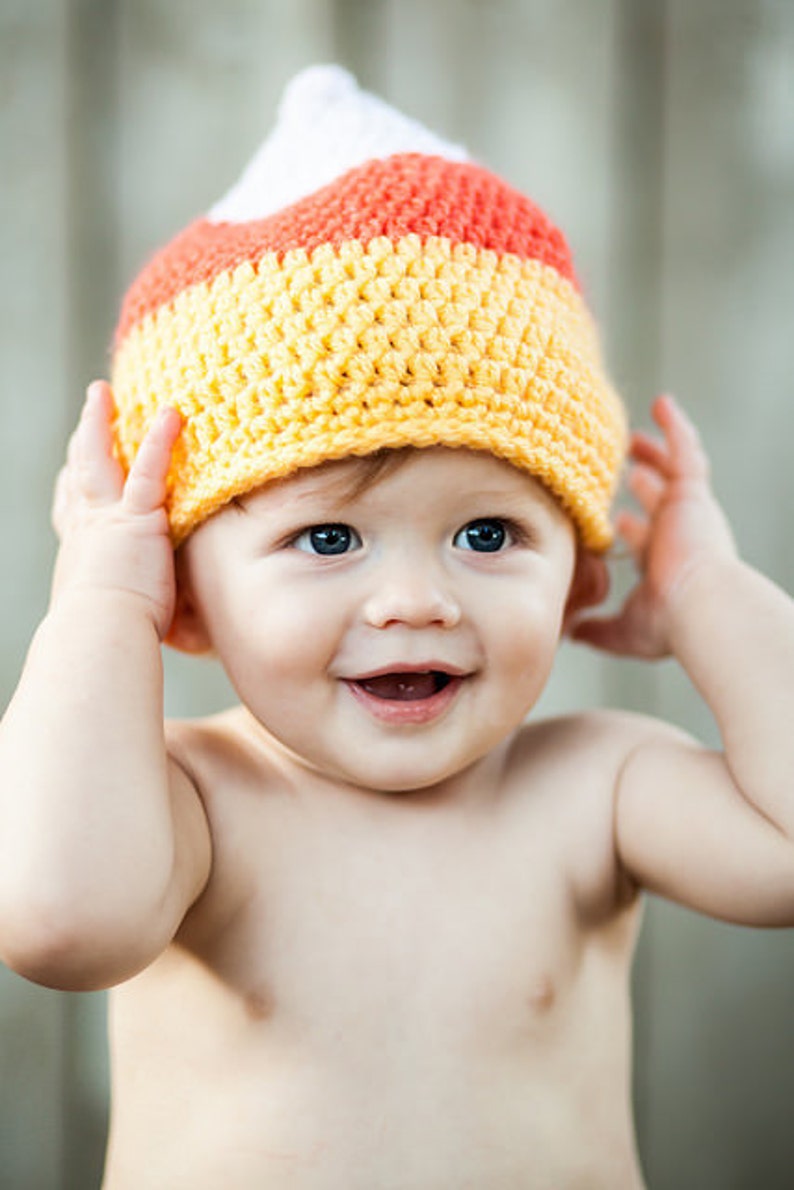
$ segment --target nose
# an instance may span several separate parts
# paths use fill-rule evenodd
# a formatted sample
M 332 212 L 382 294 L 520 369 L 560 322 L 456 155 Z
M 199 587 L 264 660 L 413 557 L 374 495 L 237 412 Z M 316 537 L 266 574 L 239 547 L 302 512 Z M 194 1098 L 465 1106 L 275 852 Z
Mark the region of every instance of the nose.
M 453 628 L 461 621 L 461 608 L 443 576 L 431 567 L 421 565 L 418 560 L 410 560 L 403 556 L 380 569 L 363 609 L 365 622 L 371 627 L 384 628 L 394 625 L 402 625 L 414 628 L 430 627 Z

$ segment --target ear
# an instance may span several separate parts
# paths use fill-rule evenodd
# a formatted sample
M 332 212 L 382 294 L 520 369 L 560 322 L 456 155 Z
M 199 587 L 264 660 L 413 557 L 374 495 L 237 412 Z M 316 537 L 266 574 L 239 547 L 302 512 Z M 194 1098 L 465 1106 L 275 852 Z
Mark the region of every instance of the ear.
M 200 610 L 194 595 L 190 579 L 189 567 L 184 549 L 178 549 L 175 556 L 176 592 L 175 609 L 171 624 L 163 642 L 181 652 L 194 655 L 202 655 L 212 652 L 212 644 Z
M 592 552 L 578 545 L 575 566 L 564 614 L 563 625 L 563 635 L 567 635 L 575 619 L 586 608 L 595 606 L 603 602 L 609 593 L 610 585 L 609 571 L 603 557 Z

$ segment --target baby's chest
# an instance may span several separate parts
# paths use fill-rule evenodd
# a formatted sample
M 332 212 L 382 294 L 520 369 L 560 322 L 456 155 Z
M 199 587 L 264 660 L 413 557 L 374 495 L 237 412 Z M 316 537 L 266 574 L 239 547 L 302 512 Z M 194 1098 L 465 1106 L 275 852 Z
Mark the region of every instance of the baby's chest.
M 369 1040 L 383 1046 L 383 1020 L 393 1021 L 404 1046 L 409 1035 L 434 1037 L 436 1045 L 515 1044 L 517 1034 L 547 1027 L 564 1008 L 579 967 L 582 946 L 560 857 L 508 838 L 452 831 L 449 838 L 396 836 L 390 840 L 344 835 L 304 840 L 287 839 L 275 864 L 235 922 L 235 951 L 251 957 L 242 975 L 251 1004 L 340 1040 L 354 1035 L 363 1049 Z

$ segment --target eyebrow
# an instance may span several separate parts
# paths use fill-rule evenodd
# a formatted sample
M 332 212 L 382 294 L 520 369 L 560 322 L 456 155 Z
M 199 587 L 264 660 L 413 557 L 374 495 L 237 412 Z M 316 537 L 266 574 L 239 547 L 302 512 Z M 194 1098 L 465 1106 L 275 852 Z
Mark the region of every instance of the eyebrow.
M 288 496 L 283 494 L 275 503 L 275 512 L 286 509 L 297 515 L 301 515 L 300 510 L 302 506 L 314 504 L 318 502 L 331 505 L 340 510 L 347 501 L 341 498 L 335 493 L 320 489 L 313 485 L 307 488 L 290 491 Z M 249 517 L 254 516 L 250 501 L 256 498 L 257 493 L 253 492 L 231 497 L 226 506 L 232 506 L 239 512 Z
M 493 504 L 529 514 L 539 513 L 546 516 L 552 516 L 553 498 L 546 499 L 546 493 L 524 490 L 514 490 L 481 488 L 471 493 L 472 498 L 485 504 Z
M 377 461 L 380 465 L 365 469 L 364 474 L 335 474 L 329 466 L 327 472 L 321 463 L 312 477 L 308 471 L 293 473 L 293 477 L 304 475 L 309 480 L 307 484 L 282 496 L 285 506 L 289 506 L 294 514 L 301 515 L 301 506 L 319 503 L 326 505 L 331 515 L 342 513 L 378 484 L 379 480 L 398 468 L 389 465 L 398 452 L 394 451 Z M 462 493 L 463 497 L 476 498 L 478 504 L 486 503 L 496 505 L 519 514 L 549 517 L 553 514 L 544 496 L 554 505 L 554 498 L 549 493 L 529 487 L 497 484 L 495 488 L 489 485 Z M 252 512 L 248 502 L 254 492 L 232 497 L 229 501 L 238 511 L 250 516 Z M 277 501 L 277 508 L 282 507 L 282 501 Z

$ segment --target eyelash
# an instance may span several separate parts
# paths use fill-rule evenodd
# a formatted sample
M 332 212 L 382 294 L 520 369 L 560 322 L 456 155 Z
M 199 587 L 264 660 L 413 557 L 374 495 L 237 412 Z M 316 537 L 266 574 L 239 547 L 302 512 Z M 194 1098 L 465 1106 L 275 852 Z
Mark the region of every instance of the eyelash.
M 292 547 L 307 553 L 311 553 L 320 557 L 338 557 L 351 552 L 348 548 L 336 551 L 332 549 L 325 553 L 318 549 L 308 549 L 298 543 L 303 539 L 311 540 L 312 535 L 324 532 L 332 538 L 334 532 L 347 535 L 348 539 L 354 538 L 357 543 L 356 548 L 360 548 L 363 544 L 360 536 L 352 526 L 339 522 L 329 522 L 309 526 L 292 538 L 289 543 Z
M 501 516 L 488 516 L 475 518 L 465 524 L 454 534 L 453 545 L 462 534 L 467 534 L 478 527 L 498 525 L 504 536 L 495 549 L 476 550 L 472 545 L 457 547 L 475 553 L 502 553 L 511 546 L 528 544 L 529 536 L 525 528 L 509 518 Z
M 351 543 L 354 549 L 362 548 L 363 543 L 361 537 L 353 527 L 341 522 L 328 522 L 309 526 L 290 538 L 285 544 L 294 548 L 318 557 L 340 557 L 352 552 Z M 502 553 L 511 546 L 530 544 L 531 536 L 525 528 L 510 518 L 499 516 L 476 517 L 462 526 L 452 537 L 453 545 L 463 533 L 467 533 L 480 526 L 489 526 L 498 525 L 505 535 L 495 549 L 476 550 L 472 545 L 456 547 L 467 552 L 478 553 Z M 316 548 L 317 542 L 312 540 L 313 535 L 325 532 L 333 543 L 334 533 L 341 534 L 344 548 L 338 550 L 330 549 L 326 552 Z M 303 539 L 311 543 L 313 549 L 300 544 Z

